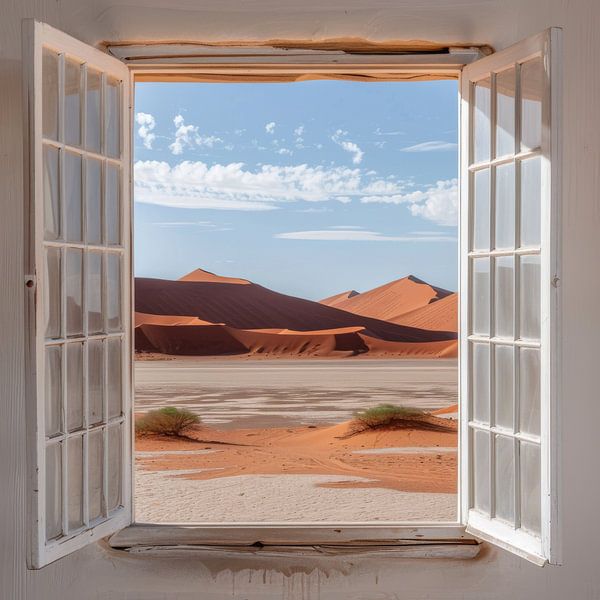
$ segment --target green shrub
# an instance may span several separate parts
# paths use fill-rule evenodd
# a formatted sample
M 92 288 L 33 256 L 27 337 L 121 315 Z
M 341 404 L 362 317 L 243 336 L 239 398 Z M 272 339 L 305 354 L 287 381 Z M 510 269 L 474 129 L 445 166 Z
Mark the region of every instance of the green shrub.
M 200 417 L 191 411 L 174 407 L 166 407 L 159 409 L 150 411 L 137 419 L 135 424 L 137 433 L 153 433 L 176 436 L 181 434 L 182 431 L 191 426 L 201 422 Z
M 354 413 L 354 417 L 356 422 L 365 428 L 375 428 L 388 426 L 404 419 L 409 419 L 421 416 L 425 413 L 421 410 L 416 408 L 399 406 L 391 404 L 380 404 L 376 406 L 362 411 Z

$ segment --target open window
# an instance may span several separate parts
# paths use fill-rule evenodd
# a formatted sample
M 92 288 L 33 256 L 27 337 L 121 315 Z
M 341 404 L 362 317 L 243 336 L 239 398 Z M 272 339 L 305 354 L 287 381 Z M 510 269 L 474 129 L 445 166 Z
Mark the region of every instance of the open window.
M 128 65 L 43 24 L 29 22 L 24 37 L 28 109 L 28 247 L 26 256 L 28 379 L 28 423 L 31 512 L 31 566 L 37 568 L 129 525 L 132 520 L 131 284 L 130 195 L 131 77 Z M 463 67 L 460 54 L 440 53 L 439 66 L 430 54 L 408 66 L 400 54 L 397 66 L 386 56 L 379 73 L 382 78 L 397 68 L 408 79 L 427 71 L 461 78 L 461 358 L 461 512 L 468 531 L 539 563 L 557 560 L 557 387 L 555 381 L 557 318 L 557 96 L 549 83 L 556 78 L 558 32 L 550 31 Z M 130 59 L 134 77 L 193 80 L 195 59 L 178 68 L 179 47 L 174 47 L 171 65 L 169 56 L 144 57 L 141 65 Z M 374 533 L 363 527 L 340 533 L 344 540 L 369 539 L 389 542 L 428 538 L 428 528 L 415 526 Z M 277 75 L 298 77 L 316 58 L 303 56 L 290 66 L 290 57 L 283 59 Z M 157 544 L 190 543 L 192 533 L 163 529 Z M 448 539 L 452 536 L 440 526 L 430 529 L 430 539 Z M 260 537 L 285 542 L 285 530 Z M 146 544 L 152 545 L 152 526 L 145 526 Z M 314 545 L 310 530 L 299 537 Z M 236 77 L 239 72 L 214 77 Z

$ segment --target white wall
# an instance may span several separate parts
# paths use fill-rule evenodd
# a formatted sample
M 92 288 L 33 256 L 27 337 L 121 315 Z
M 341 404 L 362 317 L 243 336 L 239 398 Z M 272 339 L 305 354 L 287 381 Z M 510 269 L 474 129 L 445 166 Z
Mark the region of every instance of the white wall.
M 600 1 L 594 0 L 295 0 L 128 0 L 120 3 L 109 0 L 0 0 L 0 282 L 0 576 L 0 598 L 8 600 L 151 600 L 305 598 L 356 600 L 400 599 L 539 600 L 583 600 L 600 598 L 599 518 L 600 472 L 598 468 L 600 405 L 597 388 L 600 280 L 600 204 L 598 196 L 600 169 L 600 32 Z M 22 126 L 20 20 L 25 17 L 36 17 L 92 44 L 106 40 L 193 39 L 197 40 L 238 39 L 362 37 L 374 40 L 407 39 L 488 43 L 498 49 L 551 26 L 564 27 L 564 144 L 563 229 L 564 257 L 563 286 L 563 355 L 564 567 L 537 568 L 504 552 L 489 547 L 479 560 L 460 562 L 436 560 L 360 560 L 324 559 L 319 563 L 294 559 L 276 562 L 249 558 L 146 559 L 92 546 L 35 573 L 25 569 L 25 534 L 23 312 Z

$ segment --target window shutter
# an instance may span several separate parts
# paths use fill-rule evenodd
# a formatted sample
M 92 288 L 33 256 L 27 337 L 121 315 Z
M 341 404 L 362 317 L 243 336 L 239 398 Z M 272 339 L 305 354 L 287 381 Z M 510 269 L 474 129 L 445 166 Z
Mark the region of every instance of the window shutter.
M 461 78 L 461 365 L 462 513 L 467 531 L 540 564 L 559 561 L 557 514 L 558 510 L 558 463 L 557 332 L 559 291 L 558 218 L 559 202 L 558 107 L 560 30 L 552 29 L 464 67 Z
M 131 297 L 130 272 L 130 81 L 128 69 L 119 61 L 40 22 L 27 21 L 23 31 L 25 79 L 29 143 L 26 159 L 27 220 L 29 240 L 26 259 L 28 464 L 30 484 L 30 566 L 36 569 L 129 524 L 132 516 L 131 479 L 131 355 L 130 332 Z

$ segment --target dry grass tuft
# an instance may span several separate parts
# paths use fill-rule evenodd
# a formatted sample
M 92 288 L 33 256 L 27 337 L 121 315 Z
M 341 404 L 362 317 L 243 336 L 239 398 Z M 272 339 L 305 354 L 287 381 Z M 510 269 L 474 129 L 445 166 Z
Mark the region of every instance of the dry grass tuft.
M 136 433 L 143 434 L 151 433 L 175 436 L 179 436 L 186 429 L 201 422 L 200 416 L 188 410 L 174 407 L 165 407 L 160 409 L 150 411 L 137 419 L 135 425 Z

